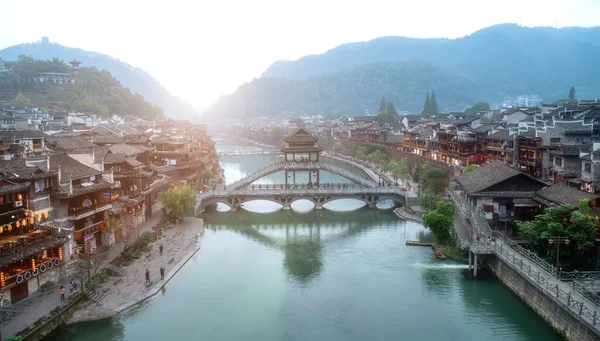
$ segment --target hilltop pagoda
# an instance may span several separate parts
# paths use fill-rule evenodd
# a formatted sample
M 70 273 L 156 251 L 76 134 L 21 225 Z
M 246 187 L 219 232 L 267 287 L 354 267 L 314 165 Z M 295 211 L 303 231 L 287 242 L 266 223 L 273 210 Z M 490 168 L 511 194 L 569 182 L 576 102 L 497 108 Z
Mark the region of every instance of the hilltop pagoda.
M 320 183 L 319 164 L 319 158 L 322 148 L 317 144 L 318 138 L 311 134 L 303 128 L 298 128 L 289 136 L 284 138 L 285 144 L 281 149 L 286 163 L 285 171 L 285 181 L 286 187 L 289 185 L 296 185 L 296 178 L 297 172 L 303 173 L 308 171 L 308 187 L 314 186 L 318 187 Z

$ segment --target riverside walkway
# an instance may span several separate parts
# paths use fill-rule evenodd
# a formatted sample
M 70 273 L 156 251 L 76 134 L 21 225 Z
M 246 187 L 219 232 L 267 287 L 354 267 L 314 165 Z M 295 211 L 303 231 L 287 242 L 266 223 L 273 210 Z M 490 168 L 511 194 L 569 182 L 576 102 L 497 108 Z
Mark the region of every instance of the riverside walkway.
M 563 272 L 539 257 L 534 253 L 524 248 L 499 231 L 493 231 L 479 209 L 471 210 L 458 191 L 450 190 L 449 194 L 458 210 L 470 221 L 472 229 L 461 235 L 457 233 L 461 245 L 465 245 L 476 255 L 488 254 L 496 256 L 526 279 L 574 317 L 586 325 L 600 337 L 600 297 L 596 294 L 600 280 L 600 272 Z

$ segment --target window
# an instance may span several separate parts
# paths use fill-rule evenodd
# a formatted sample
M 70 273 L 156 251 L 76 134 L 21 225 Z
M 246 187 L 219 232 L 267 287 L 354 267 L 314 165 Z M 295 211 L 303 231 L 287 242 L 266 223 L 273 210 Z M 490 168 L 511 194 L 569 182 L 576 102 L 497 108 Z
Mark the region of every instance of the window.
M 44 184 L 45 186 L 43 187 L 47 188 L 51 188 L 53 187 L 52 185 L 53 183 L 52 178 L 47 178 L 45 179 L 44 180 Z
M 555 165 L 561 167 L 562 167 L 562 158 L 556 157 L 555 160 Z
M 584 171 L 587 173 L 591 173 L 591 164 L 589 163 L 585 163 L 584 166 Z
M 560 144 L 561 140 L 561 138 L 550 138 L 550 144 Z

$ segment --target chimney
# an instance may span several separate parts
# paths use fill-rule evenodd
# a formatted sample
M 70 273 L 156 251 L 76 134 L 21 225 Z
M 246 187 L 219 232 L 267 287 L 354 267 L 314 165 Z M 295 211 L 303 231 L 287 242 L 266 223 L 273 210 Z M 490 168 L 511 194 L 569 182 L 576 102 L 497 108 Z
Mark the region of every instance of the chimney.
M 50 159 L 48 154 L 46 157 L 46 160 L 47 172 L 50 172 Z

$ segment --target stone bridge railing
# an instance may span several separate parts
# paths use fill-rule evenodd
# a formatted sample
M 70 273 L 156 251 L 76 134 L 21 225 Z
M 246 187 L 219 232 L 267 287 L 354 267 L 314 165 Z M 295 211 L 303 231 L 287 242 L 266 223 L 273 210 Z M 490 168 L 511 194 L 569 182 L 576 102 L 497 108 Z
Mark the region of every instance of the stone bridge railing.
M 383 194 L 405 196 L 405 192 L 396 188 L 383 187 L 379 188 L 366 188 L 355 185 L 336 185 L 326 188 L 322 186 L 318 188 L 310 187 L 302 188 L 301 185 L 293 187 L 278 184 L 276 185 L 262 185 L 248 188 L 227 190 L 222 187 L 218 187 L 214 190 L 210 190 L 198 195 L 198 200 L 204 200 L 210 198 L 218 198 L 230 196 L 268 196 L 277 195 L 288 196 L 325 195 L 370 195 Z
M 238 189 L 246 187 L 256 181 L 270 174 L 287 169 L 303 170 L 307 171 L 317 169 L 327 171 L 339 175 L 365 187 L 374 188 L 378 186 L 378 183 L 370 179 L 362 177 L 354 172 L 345 169 L 329 162 L 322 161 L 318 162 L 296 162 L 283 161 L 271 164 L 227 186 L 236 189 Z

